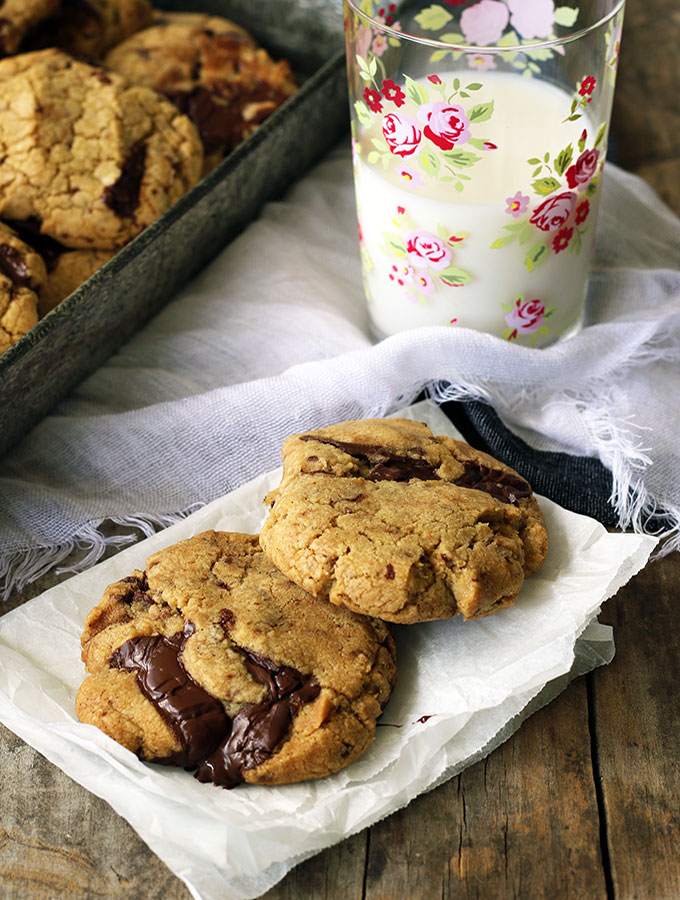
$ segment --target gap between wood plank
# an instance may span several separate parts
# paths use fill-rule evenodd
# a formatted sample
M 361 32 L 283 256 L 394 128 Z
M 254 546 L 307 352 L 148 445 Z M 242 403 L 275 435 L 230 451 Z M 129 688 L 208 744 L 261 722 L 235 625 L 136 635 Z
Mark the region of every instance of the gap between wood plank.
M 608 900 L 615 900 L 615 894 L 611 868 L 607 818 L 602 785 L 595 711 L 595 689 L 593 673 L 586 674 L 586 690 L 588 717 L 588 727 L 590 738 L 591 760 L 599 823 L 600 846 L 606 893 Z
M 361 900 L 366 900 L 369 861 L 370 851 L 370 845 L 371 827 L 369 826 L 366 830 L 365 857 Z

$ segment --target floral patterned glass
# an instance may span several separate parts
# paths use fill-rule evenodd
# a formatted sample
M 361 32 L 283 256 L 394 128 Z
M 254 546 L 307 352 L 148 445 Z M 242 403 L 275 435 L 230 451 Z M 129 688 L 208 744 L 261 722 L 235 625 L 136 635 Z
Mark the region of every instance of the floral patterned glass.
M 580 328 L 592 252 L 621 34 L 624 0 L 584 0 L 578 5 L 558 5 L 552 0 L 443 0 L 433 3 L 378 4 L 372 0 L 345 0 L 345 23 L 352 124 L 352 141 L 363 275 L 372 327 L 378 338 L 421 325 L 465 326 L 529 346 L 544 346 Z

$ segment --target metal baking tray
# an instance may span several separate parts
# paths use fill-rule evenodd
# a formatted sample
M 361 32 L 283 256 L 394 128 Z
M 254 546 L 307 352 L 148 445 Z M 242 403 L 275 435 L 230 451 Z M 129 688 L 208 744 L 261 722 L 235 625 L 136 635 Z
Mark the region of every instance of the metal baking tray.
M 222 163 L 4 353 L 0 355 L 0 455 L 12 446 L 84 377 L 93 371 L 256 217 L 261 207 L 301 176 L 339 140 L 349 127 L 342 21 L 341 0 L 183 0 L 154 0 L 154 7 L 169 11 L 198 11 L 224 16 L 242 25 L 275 57 L 289 60 L 301 86 L 261 127 L 238 147 Z

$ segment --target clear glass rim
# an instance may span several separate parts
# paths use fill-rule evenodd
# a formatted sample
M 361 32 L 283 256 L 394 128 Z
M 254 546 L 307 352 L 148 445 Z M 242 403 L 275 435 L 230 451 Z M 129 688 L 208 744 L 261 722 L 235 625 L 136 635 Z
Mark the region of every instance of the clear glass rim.
M 487 54 L 496 54 L 526 52 L 557 47 L 577 41 L 599 29 L 613 18 L 624 8 L 626 0 L 618 0 L 610 11 L 592 24 L 562 37 L 553 39 L 506 46 L 492 45 L 455 44 L 426 38 L 401 31 L 390 26 L 361 11 L 357 6 L 354 0 L 343 0 L 349 8 L 373 27 L 399 40 L 405 40 L 427 46 L 435 50 L 449 50 L 466 53 Z

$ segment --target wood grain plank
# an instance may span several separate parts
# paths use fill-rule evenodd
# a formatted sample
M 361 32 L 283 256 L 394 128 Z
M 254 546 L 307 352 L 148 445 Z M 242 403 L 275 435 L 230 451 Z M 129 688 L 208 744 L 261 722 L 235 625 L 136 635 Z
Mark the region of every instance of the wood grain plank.
M 651 564 L 604 607 L 602 619 L 614 625 L 618 651 L 612 663 L 592 675 L 598 755 L 613 885 L 616 897 L 640 900 L 676 900 L 680 895 L 680 693 L 677 684 L 680 667 L 680 610 L 677 603 L 680 584 L 680 554 L 676 553 Z
M 148 848 L 132 828 L 105 803 L 81 787 L 4 727 L 0 725 L 0 754 L 2 777 L 0 839 L 0 896 L 5 900 L 140 900 L 191 900 L 187 889 Z
M 371 829 L 365 900 L 384 900 L 388 898 L 417 898 L 421 900 L 479 898 L 486 900 L 524 898 L 587 897 L 591 900 L 606 900 L 606 889 L 599 844 L 599 818 L 592 776 L 585 679 L 576 680 L 561 696 L 527 720 L 518 732 L 490 756 Z
M 660 197 L 676 214 L 680 216 L 680 157 L 648 164 L 638 165 L 632 170 L 646 181 L 657 193 Z M 677 92 L 680 97 L 680 84 Z
M 362 900 L 368 833 L 367 829 L 352 837 L 333 846 L 304 862 L 291 871 L 286 878 L 264 895 L 261 900 L 302 900 L 306 898 L 327 898 L 331 900 Z
M 680 42 L 680 8 L 675 0 L 629 0 L 626 8 L 612 120 L 612 132 L 615 136 L 619 163 L 625 168 L 635 171 L 639 165 L 678 158 L 680 154 L 680 105 L 677 100 L 680 86 L 680 68 L 677 61 L 678 46 Z

